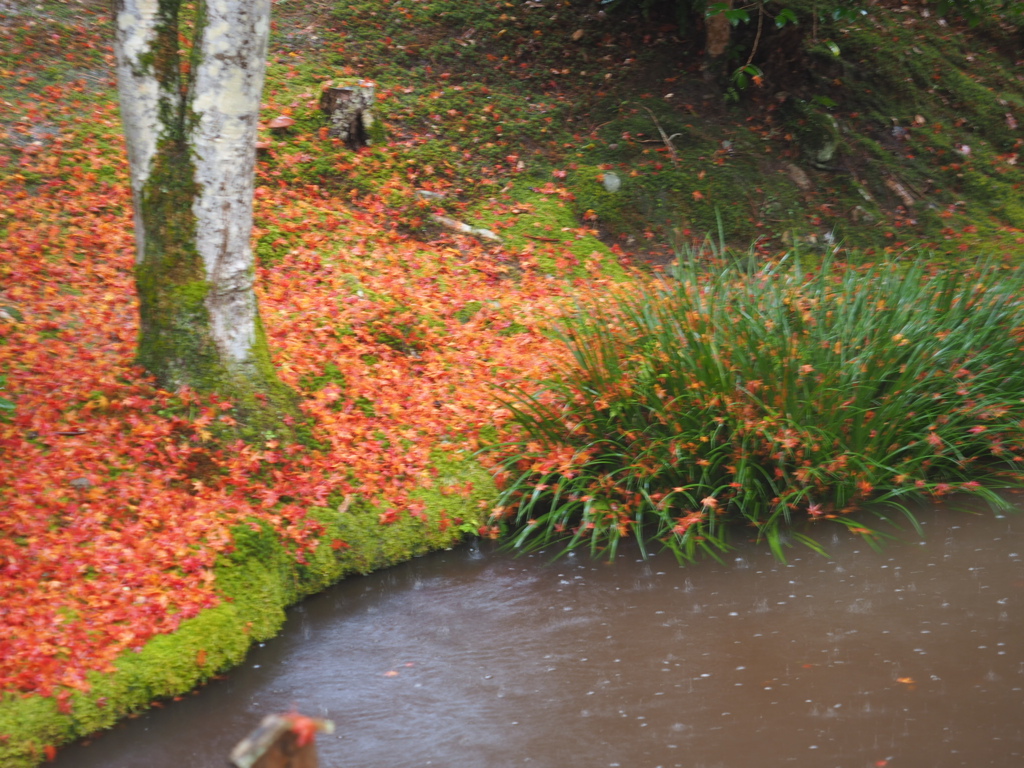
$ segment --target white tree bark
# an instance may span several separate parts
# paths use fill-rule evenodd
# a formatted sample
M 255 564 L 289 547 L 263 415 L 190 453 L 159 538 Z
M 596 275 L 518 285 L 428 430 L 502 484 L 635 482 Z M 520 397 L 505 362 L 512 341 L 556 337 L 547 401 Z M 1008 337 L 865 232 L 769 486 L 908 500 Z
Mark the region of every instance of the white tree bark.
M 270 0 L 206 0 L 206 22 L 203 28 L 191 107 L 197 121 L 191 131 L 198 192 L 193 208 L 197 222 L 196 245 L 203 260 L 212 288 L 207 300 L 215 340 L 223 356 L 239 364 L 247 364 L 255 341 L 257 308 L 253 287 L 254 272 L 251 245 L 253 186 L 258 115 L 264 78 L 270 15 Z
M 160 367 L 160 356 L 179 356 L 155 374 L 167 386 L 196 385 L 187 375 L 191 359 L 202 359 L 208 368 L 219 364 L 233 376 L 258 377 L 261 364 L 258 310 L 253 290 L 254 272 L 251 238 L 256 134 L 269 32 L 270 0 L 199 0 L 191 29 L 178 29 L 182 0 L 115 0 L 116 50 L 122 114 L 130 162 L 134 205 L 141 314 L 140 359 L 152 369 Z M 203 274 L 188 279 L 201 281 L 204 308 L 191 307 L 186 319 L 172 317 L 175 299 L 162 295 L 164 274 L 180 277 L 188 269 L 197 270 L 196 253 L 201 261 Z M 193 49 L 184 65 L 179 40 L 180 32 L 190 33 Z M 193 349 L 175 351 L 174 335 L 184 328 Z M 158 340 L 159 351 L 146 356 L 143 351 L 149 329 Z M 212 342 L 217 351 L 202 348 L 199 336 Z
M 139 62 L 153 47 L 156 37 L 158 0 L 139 0 L 125 3 L 117 9 L 115 46 L 118 78 L 120 85 L 120 104 L 128 152 L 133 195 L 133 206 L 135 218 L 136 259 L 140 260 L 144 253 L 145 235 L 141 212 L 141 192 L 148 178 L 159 132 L 159 105 L 161 100 L 174 97 L 161 88 L 161 84 L 151 71 Z

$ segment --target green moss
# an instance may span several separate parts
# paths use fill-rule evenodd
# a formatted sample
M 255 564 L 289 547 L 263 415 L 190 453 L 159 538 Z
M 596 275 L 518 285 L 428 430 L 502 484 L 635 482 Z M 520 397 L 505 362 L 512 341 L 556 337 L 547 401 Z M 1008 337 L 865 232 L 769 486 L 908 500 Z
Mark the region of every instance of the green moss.
M 331 385 L 335 385 L 343 390 L 347 387 L 347 382 L 344 375 L 334 362 L 328 362 L 323 367 L 321 375 L 308 375 L 302 378 L 300 382 L 300 386 L 303 390 L 313 392 L 320 391 L 325 387 Z
M 232 529 L 235 551 L 220 560 L 216 572 L 218 589 L 247 620 L 247 631 L 256 641 L 274 636 L 284 620 L 284 607 L 293 602 L 297 597 L 293 574 L 294 560 L 267 523 L 259 521 L 252 521 Z
M 327 528 L 322 541 L 344 543 L 337 549 L 322 545 L 299 571 L 300 588 L 303 593 L 319 591 L 342 576 L 352 573 L 365 573 L 415 557 L 436 549 L 453 546 L 462 536 L 460 526 L 467 522 L 478 525 L 482 522 L 480 508 L 496 496 L 492 478 L 484 468 L 471 459 L 435 452 L 431 460 L 436 474 L 432 488 L 419 488 L 411 497 L 423 505 L 421 518 L 401 513 L 394 522 L 384 523 L 388 510 L 373 502 L 357 501 L 344 511 L 327 508 L 316 508 L 310 511 Z M 447 491 L 454 484 L 473 487 L 466 497 Z
M 205 371 L 216 366 L 205 303 L 209 290 L 202 259 L 195 245 L 195 220 L 191 204 L 198 192 L 194 180 L 194 169 L 187 146 L 181 141 L 165 140 L 160 143 L 149 181 L 141 196 L 141 217 L 145 238 L 145 252 L 136 267 L 136 288 L 139 299 L 141 327 L 137 360 L 171 390 L 187 379 L 193 369 Z
M 265 229 L 259 237 L 254 248 L 254 255 L 262 267 L 271 267 L 280 263 L 291 249 L 295 238 L 278 227 L 270 226 Z
M 256 337 L 248 366 L 228 366 L 217 353 L 206 303 L 211 286 L 206 277 L 204 265 L 195 245 L 195 220 L 191 205 L 196 192 L 193 167 L 185 144 L 168 140 L 162 142 L 143 196 L 142 218 L 146 237 L 146 254 L 136 267 L 136 284 L 140 307 L 140 334 L 136 360 L 156 377 L 161 386 L 173 390 L 185 384 L 200 392 L 216 392 L 236 402 L 234 417 L 239 423 L 237 435 L 249 441 L 262 440 L 268 435 L 288 436 L 294 431 L 283 422 L 287 415 L 302 424 L 295 394 L 279 381 L 272 364 L 264 330 L 257 315 Z
M 116 663 L 117 672 L 108 675 L 90 674 L 91 690 L 87 693 L 75 693 L 69 698 L 70 712 L 62 715 L 54 698 L 7 696 L 0 702 L 0 734 L 10 737 L 0 743 L 0 763 L 6 768 L 30 768 L 43 760 L 45 746 L 60 744 L 111 726 L 127 714 L 146 708 L 153 701 L 186 692 L 212 675 L 237 664 L 242 660 L 251 641 L 243 615 L 231 605 L 225 604 L 204 612 L 195 618 L 185 621 L 174 634 L 155 637 L 139 652 L 127 652 Z
M 630 202 L 635 189 L 631 179 L 626 174 L 617 174 L 623 186 L 616 193 L 608 192 L 602 181 L 604 172 L 597 166 L 581 165 L 567 176 L 567 186 L 574 196 L 573 209 L 579 219 L 583 220 L 588 214 L 595 215 L 597 223 L 611 235 L 616 236 L 640 229 L 637 220 L 639 216 Z
M 475 225 L 493 229 L 500 234 L 507 249 L 531 253 L 541 271 L 577 277 L 587 275 L 589 266 L 596 261 L 604 275 L 618 280 L 625 276 L 613 253 L 596 235 L 596 230 L 586 229 L 578 219 L 571 199 L 533 191 L 529 182 L 518 182 L 509 185 L 508 200 L 524 211 L 514 219 L 510 226 L 498 227 L 489 208 L 477 209 L 474 220 L 468 220 Z
M 471 301 L 466 303 L 463 307 L 454 313 L 455 319 L 464 324 L 470 321 L 479 311 L 483 307 L 483 303 L 478 301 Z
M 1020 83 L 1000 44 L 1008 42 L 1007 30 L 991 29 L 979 35 L 921 20 L 911 21 L 880 6 L 867 19 L 852 25 L 835 25 L 821 32 L 833 38 L 841 49 L 842 71 L 822 72 L 822 76 L 834 76 L 843 86 L 824 88 L 840 105 L 838 112 L 851 115 L 843 120 L 843 136 L 853 151 L 851 159 L 870 194 L 880 202 L 879 220 L 888 226 L 848 228 L 859 243 L 877 242 L 891 226 L 892 212 L 900 202 L 888 186 L 893 178 L 908 186 L 916 200 L 913 232 L 893 232 L 895 238 L 913 236 L 955 253 L 971 239 L 950 234 L 966 210 L 970 212 L 968 225 L 984 235 L 992 247 L 1021 250 L 1004 228 L 1021 226 L 1019 192 L 1024 176 L 1020 168 L 1004 161 L 1009 154 L 1017 150 L 1017 135 L 1008 119 L 1020 94 Z M 961 144 L 970 147 L 969 153 L 957 152 Z
M 499 335 L 505 337 L 509 337 L 529 332 L 530 328 L 529 327 L 517 322 L 513 322 L 499 331 Z
M 379 146 L 385 144 L 387 140 L 387 133 L 384 122 L 378 119 L 374 118 L 368 127 L 367 134 L 368 141 L 371 146 Z

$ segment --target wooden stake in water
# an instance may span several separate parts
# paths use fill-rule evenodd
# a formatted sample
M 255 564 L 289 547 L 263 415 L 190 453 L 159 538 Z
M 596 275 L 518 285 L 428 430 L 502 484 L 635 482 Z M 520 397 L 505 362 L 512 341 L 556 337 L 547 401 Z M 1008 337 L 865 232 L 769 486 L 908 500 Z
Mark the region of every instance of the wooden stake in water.
M 333 733 L 334 725 L 332 721 L 310 718 L 293 712 L 281 715 L 268 715 L 252 733 L 236 745 L 231 754 L 231 762 L 238 768 L 319 768 L 315 742 L 316 732 Z

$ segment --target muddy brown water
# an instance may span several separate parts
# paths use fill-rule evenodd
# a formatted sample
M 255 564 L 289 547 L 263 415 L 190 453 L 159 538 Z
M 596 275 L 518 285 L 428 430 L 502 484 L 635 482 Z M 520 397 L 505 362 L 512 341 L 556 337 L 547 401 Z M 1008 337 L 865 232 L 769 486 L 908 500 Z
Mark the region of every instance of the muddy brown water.
M 74 745 L 57 755 L 55 768 L 221 768 L 232 746 L 267 713 L 292 709 L 335 720 L 338 732 L 318 739 L 323 768 L 510 768 L 514 766 L 610 768 L 817 768 L 1019 766 L 1024 751 L 1024 515 L 967 514 L 943 509 L 921 513 L 927 539 L 905 532 L 879 554 L 839 531 L 820 531 L 832 560 L 795 548 L 787 564 L 776 563 L 764 549 L 743 545 L 722 564 L 708 561 L 681 568 L 667 555 L 644 561 L 625 556 L 611 565 L 579 554 L 550 563 L 550 554 L 516 558 L 476 546 L 440 553 L 386 571 L 349 580 L 292 609 L 284 634 L 252 650 L 243 666 L 191 696 L 116 727 L 87 745 Z

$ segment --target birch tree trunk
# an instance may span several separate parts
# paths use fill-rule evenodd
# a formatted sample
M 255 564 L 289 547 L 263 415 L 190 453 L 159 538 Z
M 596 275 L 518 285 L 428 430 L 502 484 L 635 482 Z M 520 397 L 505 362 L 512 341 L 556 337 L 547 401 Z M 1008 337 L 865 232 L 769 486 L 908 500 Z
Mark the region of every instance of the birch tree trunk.
M 282 431 L 279 421 L 297 413 L 294 394 L 279 381 L 273 369 L 254 294 L 254 263 L 250 244 L 257 122 L 264 77 L 270 17 L 270 0 L 196 0 L 186 8 L 183 0 L 115 0 L 116 54 L 122 117 L 131 171 L 136 233 L 136 284 L 141 314 L 137 359 L 168 390 L 188 386 L 199 391 L 216 391 L 236 401 L 236 417 L 260 431 Z

